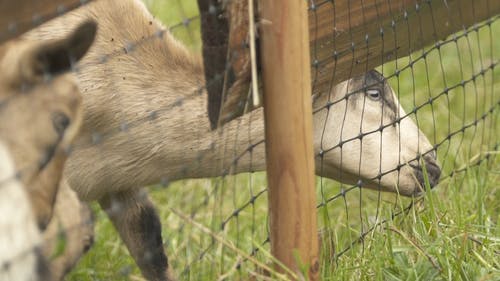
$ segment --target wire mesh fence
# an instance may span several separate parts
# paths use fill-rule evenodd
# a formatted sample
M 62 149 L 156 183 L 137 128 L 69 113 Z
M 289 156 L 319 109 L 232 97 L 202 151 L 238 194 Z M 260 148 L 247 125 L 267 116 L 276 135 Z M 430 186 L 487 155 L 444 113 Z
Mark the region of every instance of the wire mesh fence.
M 410 276 L 453 280 L 461 276 L 496 278 L 500 267 L 497 260 L 500 250 L 498 220 L 499 127 L 500 93 L 498 89 L 500 42 L 494 38 L 500 30 L 499 15 L 469 26 L 464 24 L 459 31 L 407 56 L 392 51 L 404 45 L 413 46 L 414 37 L 396 37 L 385 44 L 373 46 L 368 35 L 343 47 L 334 42 L 342 36 L 355 37 L 342 29 L 346 23 L 334 21 L 326 36 L 320 37 L 324 14 L 316 14 L 321 9 L 333 14 L 342 12 L 334 1 L 310 1 L 311 32 L 315 158 L 316 162 L 319 238 L 322 254 L 322 280 L 396 279 Z M 140 280 L 142 276 L 126 248 L 142 247 L 152 256 L 138 261 L 155 263 L 157 246 L 165 250 L 171 270 L 181 280 L 223 280 L 285 278 L 272 272 L 268 227 L 267 187 L 265 175 L 265 146 L 262 108 L 251 111 L 211 132 L 206 112 L 205 84 L 218 82 L 226 73 L 221 73 L 205 83 L 201 61 L 189 54 L 199 52 L 201 45 L 197 1 L 173 0 L 148 0 L 144 3 L 167 27 L 158 25 L 142 11 L 125 13 L 130 7 L 141 9 L 133 0 L 111 5 L 112 12 L 86 5 L 91 12 L 73 11 L 27 37 L 48 38 L 67 32 L 82 17 L 96 17 L 100 30 L 94 48 L 76 69 L 87 113 L 81 134 L 71 150 L 67 169 L 69 183 L 85 201 L 99 200 L 91 206 L 96 214 L 95 244 L 66 280 Z M 391 10 L 392 20 L 380 23 L 379 36 L 400 30 L 423 33 L 440 28 L 433 23 L 408 21 L 410 9 Z M 138 219 L 129 219 L 134 213 L 133 205 L 146 210 L 150 205 L 153 201 L 161 223 L 162 242 L 157 240 L 158 227 L 147 226 L 148 216 L 138 215 Z M 62 228 L 54 240 L 65 241 L 66 233 L 82 231 L 91 222 L 84 220 Z M 376 73 L 363 58 L 375 53 L 383 54 Z M 417 12 L 425 6 L 432 13 L 436 0 L 407 4 Z M 107 216 L 122 234 L 139 240 L 122 242 Z M 362 13 L 375 13 L 379 4 L 370 7 L 360 5 Z M 456 248 L 453 243 L 472 245 L 459 247 L 458 257 L 448 257 Z M 335 67 L 350 59 L 350 69 Z M 352 80 L 339 84 L 343 72 Z M 111 2 L 97 1 L 104 8 Z M 210 12 L 220 15 L 216 5 Z M 133 224 L 143 222 L 142 230 Z M 248 48 L 247 41 L 240 48 Z

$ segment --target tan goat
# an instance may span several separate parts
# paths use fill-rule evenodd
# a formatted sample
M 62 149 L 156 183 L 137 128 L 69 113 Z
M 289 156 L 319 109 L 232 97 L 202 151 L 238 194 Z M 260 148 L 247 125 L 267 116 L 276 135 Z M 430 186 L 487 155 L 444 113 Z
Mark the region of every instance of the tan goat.
M 160 221 L 151 202 L 141 188 L 161 181 L 220 176 L 227 172 L 236 173 L 265 169 L 263 114 L 261 109 L 228 123 L 218 132 L 211 132 L 206 110 L 206 97 L 203 93 L 197 94 L 205 85 L 201 60 L 172 37 L 164 28 L 147 10 L 140 0 L 99 0 L 45 25 L 28 35 L 31 38 L 48 38 L 66 33 L 70 27 L 88 18 L 99 20 L 100 27 L 95 44 L 83 61 L 78 77 L 85 110 L 83 129 L 64 172 L 71 186 L 84 200 L 98 200 L 114 224 L 145 277 L 151 280 L 170 280 L 167 258 L 163 249 Z M 314 100 L 314 132 L 317 174 L 349 183 L 357 183 L 360 179 L 364 187 L 411 196 L 422 193 L 423 177 L 419 156 L 423 154 L 432 187 L 438 182 L 440 172 L 431 144 L 410 118 L 406 117 L 394 93 L 384 78 L 374 70 L 338 85 L 329 93 L 325 93 Z M 244 154 L 252 143 L 252 154 L 246 153 L 232 166 L 234 155 Z M 222 153 L 226 147 L 232 153 Z
M 81 96 L 73 77 L 66 74 L 72 67 L 86 52 L 92 43 L 96 32 L 96 24 L 87 21 L 63 39 L 39 42 L 23 40 L 12 40 L 0 46 L 0 172 L 3 185 L 0 185 L 0 269 L 0 280 L 17 280 L 21 281 L 52 280 L 51 271 L 60 267 L 45 263 L 48 259 L 42 255 L 41 248 L 53 246 L 43 242 L 40 231 L 46 227 L 52 215 L 56 196 L 60 204 L 74 203 L 73 209 L 65 208 L 67 212 L 78 215 L 81 204 L 73 191 L 67 187 L 58 192 L 68 148 L 80 128 L 82 116 Z M 81 236 L 69 242 L 74 251 L 83 245 Z M 83 231 L 77 228 L 75 232 Z

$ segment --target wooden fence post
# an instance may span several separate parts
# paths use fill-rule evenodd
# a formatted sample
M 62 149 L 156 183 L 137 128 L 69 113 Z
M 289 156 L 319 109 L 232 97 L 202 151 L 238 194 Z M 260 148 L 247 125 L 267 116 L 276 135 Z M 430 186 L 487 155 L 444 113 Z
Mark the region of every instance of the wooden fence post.
M 16 37 L 29 30 L 51 19 L 61 15 L 85 4 L 93 0 L 39 0 L 35 1 L 31 0 L 0 0 L 0 43 Z
M 307 265 L 309 280 L 317 280 L 319 273 L 316 205 L 315 198 L 314 155 L 312 137 L 312 113 L 307 1 L 301 0 L 261 0 L 260 5 L 260 23 L 261 63 L 263 74 L 267 169 L 269 189 L 270 231 L 271 252 L 283 264 L 297 273 Z M 284 271 L 276 267 L 280 272 Z

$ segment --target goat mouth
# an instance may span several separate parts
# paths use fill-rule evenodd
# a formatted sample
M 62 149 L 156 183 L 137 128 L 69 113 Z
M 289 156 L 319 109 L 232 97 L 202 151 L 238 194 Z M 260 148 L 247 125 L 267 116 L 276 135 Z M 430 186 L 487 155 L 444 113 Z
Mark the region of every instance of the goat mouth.
M 425 170 L 427 174 L 428 183 L 430 188 L 434 188 L 439 182 L 440 177 L 441 173 L 441 169 L 438 165 L 434 160 L 426 160 L 424 164 L 425 166 Z M 419 185 L 415 191 L 415 195 L 422 194 L 425 190 L 426 183 L 424 171 L 424 167 L 421 165 L 409 164 L 409 166 L 413 168 L 415 177 Z

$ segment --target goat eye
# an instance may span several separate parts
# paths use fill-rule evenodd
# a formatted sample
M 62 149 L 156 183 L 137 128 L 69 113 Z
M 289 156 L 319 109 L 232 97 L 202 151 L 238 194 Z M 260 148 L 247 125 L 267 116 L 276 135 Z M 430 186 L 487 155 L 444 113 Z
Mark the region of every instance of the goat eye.
M 365 91 L 367 92 L 366 93 L 370 99 L 377 101 L 380 100 L 381 96 L 381 91 L 377 89 L 369 89 Z
M 60 137 L 62 137 L 63 136 L 65 131 L 69 125 L 70 123 L 70 118 L 65 114 L 61 112 L 56 112 L 52 114 L 52 120 L 53 126 Z

